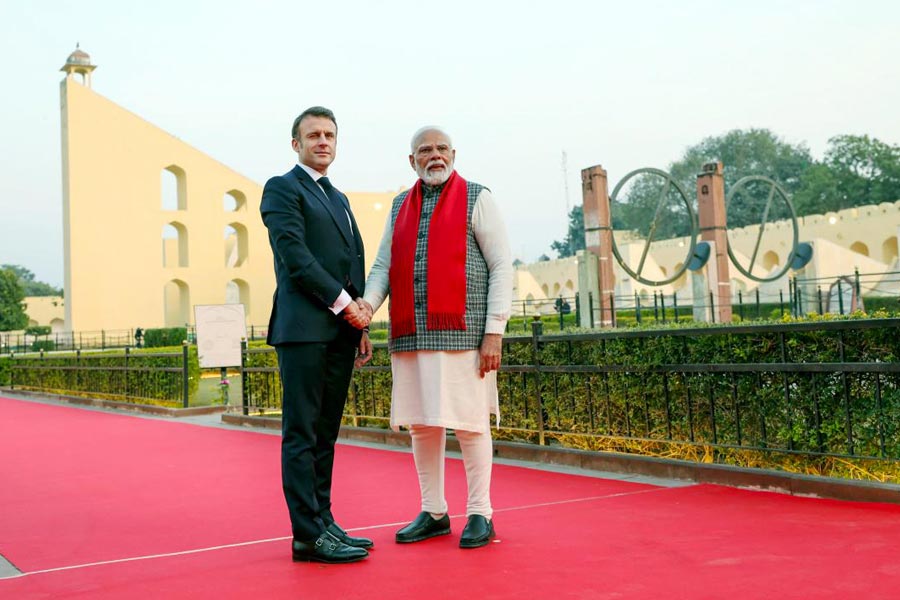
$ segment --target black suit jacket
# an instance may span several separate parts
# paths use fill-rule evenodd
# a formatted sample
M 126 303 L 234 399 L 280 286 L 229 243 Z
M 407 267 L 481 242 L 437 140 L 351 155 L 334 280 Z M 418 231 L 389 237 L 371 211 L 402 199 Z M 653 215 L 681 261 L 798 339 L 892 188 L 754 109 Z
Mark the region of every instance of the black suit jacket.
M 299 165 L 285 175 L 273 177 L 265 184 L 260 208 L 274 256 L 276 283 L 267 341 L 271 345 L 302 342 L 322 342 L 334 340 L 337 335 L 348 335 L 358 340 L 360 333 L 345 322 L 341 316 L 333 314 L 329 308 L 345 288 L 354 299 L 364 293 L 364 250 L 362 240 L 346 196 L 338 191 L 342 205 L 329 198 Z

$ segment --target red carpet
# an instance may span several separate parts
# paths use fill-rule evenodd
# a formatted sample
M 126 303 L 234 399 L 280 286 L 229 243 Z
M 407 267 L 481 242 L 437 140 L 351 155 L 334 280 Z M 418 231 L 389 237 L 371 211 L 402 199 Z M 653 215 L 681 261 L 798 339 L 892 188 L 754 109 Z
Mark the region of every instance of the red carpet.
M 393 532 L 418 512 L 417 486 L 410 454 L 340 445 L 336 464 L 335 511 L 341 524 L 374 538 L 377 548 L 364 563 L 332 566 L 290 563 L 288 522 L 279 484 L 279 437 L 250 431 L 233 431 L 0 398 L 0 553 L 25 574 L 0 580 L 0 598 L 449 598 L 468 593 L 478 598 L 868 598 L 900 598 L 900 506 L 809 499 L 711 486 L 666 488 L 499 465 L 495 467 L 493 494 L 498 541 L 486 548 L 464 552 L 455 546 L 465 518 L 453 518 L 454 535 L 404 547 L 393 543 Z M 448 499 L 454 516 L 464 511 L 464 475 L 459 460 L 448 464 Z

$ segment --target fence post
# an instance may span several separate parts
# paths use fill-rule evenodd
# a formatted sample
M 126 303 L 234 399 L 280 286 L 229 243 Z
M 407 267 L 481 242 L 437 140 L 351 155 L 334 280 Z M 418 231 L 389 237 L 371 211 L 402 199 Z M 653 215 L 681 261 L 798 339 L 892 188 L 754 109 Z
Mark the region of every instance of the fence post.
M 635 312 L 636 322 L 639 326 L 642 321 L 641 308 L 640 299 L 640 295 L 635 291 Z
M 44 359 L 44 351 L 41 347 L 39 357 L 40 361 L 39 376 L 39 385 L 40 389 L 44 390 L 44 367 L 43 363 Z
M 542 397 L 541 364 L 539 338 L 542 334 L 543 323 L 540 319 L 536 319 L 531 322 L 532 330 L 532 338 L 533 360 L 536 368 L 535 377 L 535 391 L 538 411 L 537 409 L 539 445 L 545 445 L 544 422 L 544 407 Z
M 589 309 L 590 319 L 590 325 L 592 330 L 595 326 L 595 322 L 593 306 L 593 297 L 592 292 L 588 292 Z
M 245 370 L 248 353 L 248 343 L 246 338 L 242 338 L 241 343 L 241 363 L 240 367 L 241 379 L 241 396 L 242 414 L 245 416 L 249 415 L 249 400 L 247 392 L 248 388 Z
M 711 291 L 709 295 L 710 306 L 710 310 L 711 324 L 716 322 L 715 314 L 714 293 Z
M 680 322 L 679 321 L 679 318 L 677 300 L 677 292 L 673 292 L 673 302 L 674 318 L 676 323 Z
M 783 319 L 784 315 L 784 306 L 783 289 L 779 289 L 779 297 L 780 315 Z
M 760 319 L 761 315 L 760 296 L 759 287 L 757 287 L 755 291 L 756 309 L 756 319 Z
M 561 333 L 564 329 L 564 323 L 563 304 L 564 300 L 562 295 L 560 294 L 558 298 L 559 306 L 559 324 Z
M 738 297 L 739 311 L 740 319 L 742 322 L 745 320 L 744 315 L 744 310 L 743 303 L 742 292 L 739 288 L 738 293 Z
M 861 294 L 860 277 L 858 267 L 854 268 L 855 277 L 854 282 L 855 280 L 855 287 L 857 302 L 857 307 L 859 306 L 859 302 L 861 298 Z
M 10 389 L 15 389 L 15 374 L 17 369 L 14 367 L 13 363 L 15 360 L 15 355 L 12 351 L 9 353 L 10 365 Z
M 844 308 L 842 288 L 841 281 L 838 277 L 837 284 L 837 293 L 839 305 L 839 309 L 840 315 L 844 315 Z
M 188 409 L 189 403 L 189 373 L 188 350 L 188 341 L 184 339 L 182 346 L 182 364 L 183 386 L 182 390 L 183 402 L 183 407 Z
M 101 349 L 105 350 L 106 347 L 106 343 L 105 330 L 101 330 Z
M 615 328 L 617 327 L 617 319 L 615 306 L 614 299 L 614 292 L 611 292 L 609 297 L 610 317 L 610 322 L 612 327 Z
M 817 284 L 817 294 L 818 312 L 820 315 L 824 314 L 822 297 L 822 293 L 821 286 Z
M 654 290 L 653 296 L 654 308 L 654 319 L 655 321 L 659 321 L 659 310 L 657 295 L 656 291 Z
M 128 401 L 129 393 L 129 375 L 128 371 L 130 354 L 130 347 L 126 346 L 125 349 L 125 391 L 124 395 L 126 403 Z
M 667 322 L 666 313 L 666 309 L 664 301 L 664 296 L 663 292 L 660 292 L 660 305 L 661 309 L 662 321 L 664 324 Z

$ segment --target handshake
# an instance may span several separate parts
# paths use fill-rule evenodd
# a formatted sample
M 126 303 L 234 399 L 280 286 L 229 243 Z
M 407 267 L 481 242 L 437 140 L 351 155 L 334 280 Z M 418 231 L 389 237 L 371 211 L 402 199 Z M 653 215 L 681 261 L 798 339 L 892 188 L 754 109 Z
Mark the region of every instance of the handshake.
M 373 307 L 366 301 L 360 297 L 348 305 L 342 312 L 343 317 L 349 324 L 358 329 L 364 329 L 368 327 L 370 323 L 374 313 Z

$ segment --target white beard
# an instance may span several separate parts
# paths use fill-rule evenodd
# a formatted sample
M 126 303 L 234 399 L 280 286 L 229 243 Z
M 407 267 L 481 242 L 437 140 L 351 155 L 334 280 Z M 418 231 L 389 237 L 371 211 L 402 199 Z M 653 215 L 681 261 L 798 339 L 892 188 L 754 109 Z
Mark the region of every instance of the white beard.
M 453 164 L 446 165 L 439 163 L 444 167 L 440 170 L 429 170 L 427 166 L 432 166 L 439 161 L 435 161 L 434 163 L 429 163 L 424 169 L 420 169 L 417 164 L 416 169 L 417 174 L 426 185 L 433 186 L 441 185 L 447 181 L 452 173 L 453 169 Z

